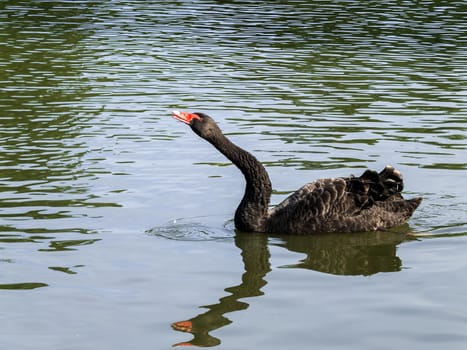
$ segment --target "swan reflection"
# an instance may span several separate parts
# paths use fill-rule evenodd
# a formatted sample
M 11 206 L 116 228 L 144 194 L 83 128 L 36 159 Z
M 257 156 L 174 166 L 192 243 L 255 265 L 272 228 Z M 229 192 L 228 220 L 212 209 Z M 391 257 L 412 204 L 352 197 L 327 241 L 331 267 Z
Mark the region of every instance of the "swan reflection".
M 285 268 L 303 268 L 338 275 L 362 275 L 366 276 L 381 272 L 395 272 L 401 270 L 402 262 L 396 254 L 396 247 L 408 237 L 405 233 L 397 232 L 373 232 L 371 233 L 342 234 L 329 234 L 309 236 L 270 236 L 258 233 L 237 233 L 235 237 L 235 244 L 240 249 L 245 271 L 241 278 L 241 284 L 223 289 L 230 294 L 223 297 L 215 304 L 202 306 L 206 311 L 189 319 L 175 322 L 171 325 L 174 330 L 190 333 L 194 336 L 191 340 L 174 344 L 174 346 L 198 346 L 207 347 L 219 345 L 222 341 L 209 333 L 233 322 L 224 314 L 247 309 L 250 305 L 240 299 L 264 295 L 261 290 L 267 283 L 265 276 L 271 270 L 268 244 L 279 247 L 283 247 L 292 252 L 304 253 L 306 257 L 295 263 L 280 267 Z
M 338 275 L 361 275 L 368 276 L 380 272 L 393 272 L 400 271 L 402 266 L 402 262 L 396 254 L 396 246 L 406 238 L 406 235 L 402 233 L 384 232 L 370 232 L 358 234 L 341 234 L 317 235 L 312 237 L 300 236 L 284 237 L 281 242 L 272 244 L 278 246 L 283 247 L 293 252 L 297 252 L 306 254 L 305 258 L 294 264 L 287 265 L 281 267 L 310 269 L 321 272 Z

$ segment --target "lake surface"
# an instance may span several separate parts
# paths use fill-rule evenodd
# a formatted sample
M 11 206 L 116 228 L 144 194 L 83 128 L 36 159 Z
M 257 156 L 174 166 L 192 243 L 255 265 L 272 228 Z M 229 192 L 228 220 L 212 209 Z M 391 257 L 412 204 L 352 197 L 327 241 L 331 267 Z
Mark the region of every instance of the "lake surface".
M 173 346 L 215 346 L 226 349 L 465 349 L 467 345 L 467 273 L 467 30 L 464 1 L 371 2 L 363 1 L 115 1 L 3 1 L 0 5 L 0 341 L 1 349 L 167 349 Z M 312 179 L 359 174 L 366 168 L 381 169 L 388 163 L 403 171 L 406 197 L 424 196 L 424 201 L 407 225 L 387 232 L 306 236 L 271 236 L 236 232 L 231 219 L 245 187 L 240 172 L 207 143 L 170 117 L 171 109 L 208 112 L 235 143 L 255 154 L 265 164 L 273 183 L 273 204 Z

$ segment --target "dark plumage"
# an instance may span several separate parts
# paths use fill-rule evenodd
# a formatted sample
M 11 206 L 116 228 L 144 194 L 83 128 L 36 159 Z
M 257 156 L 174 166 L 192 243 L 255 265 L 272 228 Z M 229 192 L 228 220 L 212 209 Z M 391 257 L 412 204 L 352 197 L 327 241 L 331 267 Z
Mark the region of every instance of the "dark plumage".
M 410 217 L 421 202 L 422 198 L 403 199 L 401 192 L 403 188 L 403 180 L 400 172 L 388 165 L 379 173 L 367 169 L 360 177 L 322 179 L 306 184 L 272 209 L 268 209 L 272 188 L 269 177 L 264 167 L 253 155 L 237 146 L 225 137 L 213 119 L 205 114 L 174 111 L 173 117 L 189 125 L 194 132 L 209 142 L 237 166 L 245 177 L 246 187 L 244 195 L 235 213 L 235 227 L 241 231 L 289 234 L 308 234 L 326 232 L 349 232 L 383 230 L 405 223 Z

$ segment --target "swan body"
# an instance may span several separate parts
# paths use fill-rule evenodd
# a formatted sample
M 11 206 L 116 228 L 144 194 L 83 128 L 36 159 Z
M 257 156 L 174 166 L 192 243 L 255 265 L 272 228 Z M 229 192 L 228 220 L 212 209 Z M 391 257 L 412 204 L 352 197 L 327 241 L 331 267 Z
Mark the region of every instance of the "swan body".
M 269 203 L 272 191 L 271 181 L 264 167 L 253 155 L 234 144 L 225 136 L 212 118 L 203 113 L 191 113 L 174 111 L 172 117 L 189 125 L 196 134 L 209 142 L 238 167 L 245 177 L 246 185 L 243 197 L 235 213 L 234 222 L 237 229 L 242 231 L 287 234 L 308 234 L 330 232 L 354 232 L 384 230 L 406 223 L 423 199 L 419 197 L 407 200 L 402 197 L 403 181 L 402 174 L 391 166 L 387 166 L 379 173 L 368 169 L 359 177 L 334 178 L 317 180 L 303 186 L 275 207 L 269 210 Z

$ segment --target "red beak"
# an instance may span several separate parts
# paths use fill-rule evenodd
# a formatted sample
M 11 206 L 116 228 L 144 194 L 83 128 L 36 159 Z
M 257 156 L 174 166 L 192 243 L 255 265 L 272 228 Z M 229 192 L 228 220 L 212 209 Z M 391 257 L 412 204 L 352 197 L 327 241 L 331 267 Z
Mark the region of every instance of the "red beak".
M 186 124 L 190 125 L 193 121 L 194 119 L 198 119 L 201 120 L 200 116 L 197 115 L 197 114 L 179 111 L 173 111 L 172 114 L 173 117 L 178 120 Z

